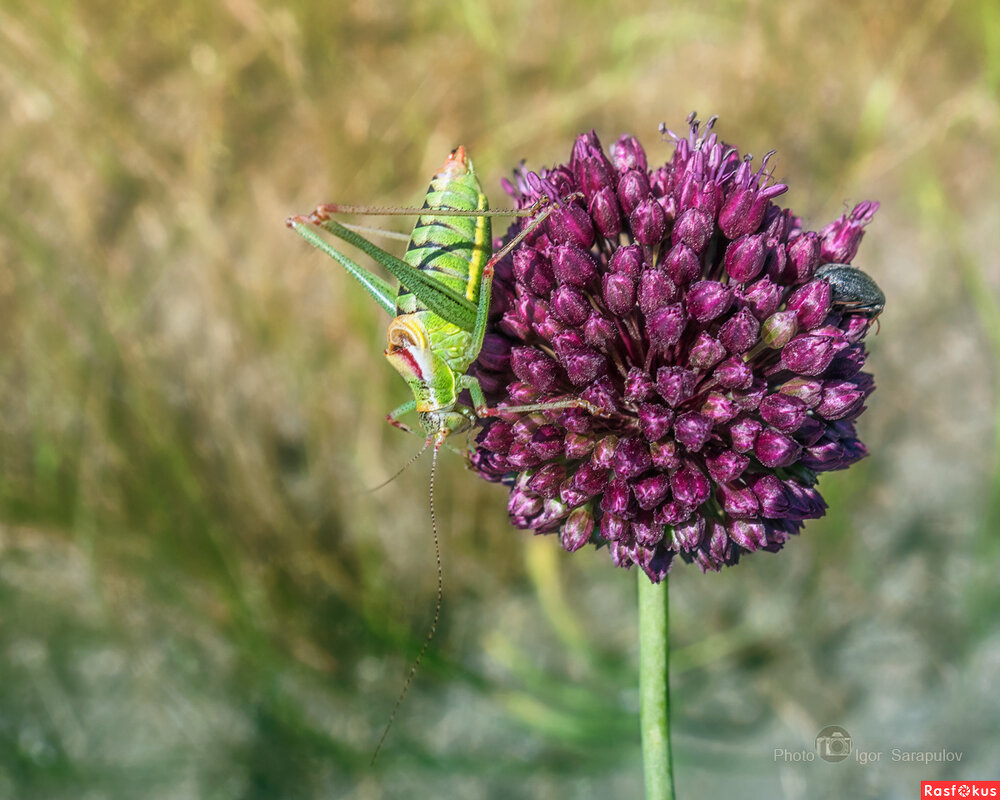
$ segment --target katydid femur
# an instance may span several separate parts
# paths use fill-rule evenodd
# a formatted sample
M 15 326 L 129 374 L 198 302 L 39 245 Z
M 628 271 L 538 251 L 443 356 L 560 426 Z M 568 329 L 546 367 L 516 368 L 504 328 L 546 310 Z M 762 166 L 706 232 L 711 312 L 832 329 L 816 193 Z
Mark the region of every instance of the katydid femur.
M 319 205 L 311 215 L 290 217 L 286 223 L 298 234 L 341 264 L 392 317 L 387 333 L 386 358 L 409 385 L 414 397 L 389 413 L 386 418 L 394 426 L 409 430 L 400 417 L 415 410 L 426 438 L 423 450 L 433 447 L 429 497 L 437 571 L 437 599 L 432 624 L 374 753 L 374 762 L 438 624 L 442 605 L 443 578 L 433 496 L 437 453 L 449 435 L 470 429 L 479 417 L 577 407 L 599 415 L 602 411 L 579 398 L 497 408 L 489 408 L 477 378 L 467 372 L 480 353 L 486 331 L 495 265 L 549 216 L 559 198 L 544 199 L 533 208 L 513 211 L 490 211 L 487 199 L 463 147 L 456 148 L 431 180 L 422 209 L 381 209 L 331 204 Z M 331 215 L 354 213 L 419 215 L 402 260 L 364 238 L 356 230 L 333 219 Z M 399 280 L 398 289 L 340 252 L 316 231 L 317 227 L 362 250 Z M 534 217 L 524 229 L 496 253 L 492 253 L 491 216 Z M 472 409 L 459 403 L 461 390 L 468 390 L 473 401 Z

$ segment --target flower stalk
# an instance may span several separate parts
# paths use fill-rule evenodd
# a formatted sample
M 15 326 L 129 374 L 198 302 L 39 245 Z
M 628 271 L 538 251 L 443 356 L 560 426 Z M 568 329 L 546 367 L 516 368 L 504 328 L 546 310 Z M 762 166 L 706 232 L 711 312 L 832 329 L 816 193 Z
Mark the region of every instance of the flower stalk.
M 674 800 L 674 790 L 672 754 L 669 721 L 669 618 L 668 581 L 666 577 L 658 583 L 651 582 L 643 571 L 638 571 L 640 714 L 641 742 L 646 799 L 651 800 Z

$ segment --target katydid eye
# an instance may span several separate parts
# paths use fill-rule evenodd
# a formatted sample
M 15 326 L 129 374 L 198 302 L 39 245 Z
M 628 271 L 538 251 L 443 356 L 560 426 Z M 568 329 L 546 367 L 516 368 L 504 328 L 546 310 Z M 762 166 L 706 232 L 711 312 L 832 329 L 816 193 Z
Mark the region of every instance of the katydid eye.
M 388 339 L 388 347 L 389 351 L 419 346 L 419 342 L 414 338 L 411 332 L 401 327 L 389 328 L 387 339 Z
M 425 332 L 419 322 L 408 315 L 398 317 L 391 322 L 387 332 L 387 352 L 394 352 L 399 350 L 415 348 L 420 349 L 427 349 L 429 345 Z

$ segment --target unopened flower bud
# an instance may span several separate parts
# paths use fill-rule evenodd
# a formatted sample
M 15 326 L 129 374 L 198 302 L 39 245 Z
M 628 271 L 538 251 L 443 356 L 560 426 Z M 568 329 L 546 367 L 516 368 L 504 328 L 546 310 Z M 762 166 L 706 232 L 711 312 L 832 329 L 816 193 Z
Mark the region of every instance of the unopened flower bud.
M 547 222 L 549 236 L 554 243 L 588 250 L 594 243 L 594 226 L 589 216 L 585 210 L 574 204 L 567 204 L 553 211 L 549 216 Z
M 740 237 L 728 245 L 725 256 L 725 269 L 733 281 L 739 283 L 745 283 L 751 281 L 763 270 L 765 255 L 764 236 L 759 234 Z
M 536 494 L 546 499 L 550 499 L 559 496 L 559 486 L 565 478 L 565 467 L 557 463 L 548 463 L 543 466 L 533 475 L 528 484 L 528 488 Z
M 675 407 L 692 396 L 697 379 L 697 375 L 693 371 L 679 367 L 662 367 L 657 371 L 656 380 L 656 389 L 660 396 L 671 406 Z
M 625 274 L 605 273 L 602 282 L 602 297 L 609 311 L 618 316 L 626 316 L 634 309 L 636 302 L 636 284 Z
M 584 337 L 588 345 L 597 349 L 604 350 L 609 341 L 613 340 L 618 332 L 613 322 L 596 311 L 592 311 L 584 326 Z
M 623 223 L 621 209 L 614 191 L 610 186 L 605 186 L 593 195 L 588 206 L 589 213 L 598 232 L 606 238 L 615 238 L 621 233 Z
M 580 349 L 566 354 L 560 361 L 570 382 L 576 387 L 587 386 L 607 371 L 607 360 L 604 355 L 588 347 Z
M 634 169 L 644 172 L 647 170 L 647 160 L 645 152 L 638 140 L 633 135 L 622 135 L 610 148 L 611 162 L 619 173 Z
M 699 515 L 691 518 L 674 526 L 673 538 L 679 550 L 687 552 L 695 550 L 701 542 L 705 531 L 706 525 L 704 517 Z
M 784 383 L 780 388 L 780 392 L 800 399 L 809 408 L 814 408 L 821 400 L 823 389 L 822 381 L 814 378 L 796 377 Z
M 672 492 L 677 501 L 693 507 L 699 506 L 708 499 L 711 489 L 708 478 L 696 467 L 689 463 L 685 463 L 671 475 L 670 480 Z
M 752 418 L 742 418 L 730 425 L 729 430 L 733 450 L 738 453 L 745 453 L 752 450 L 756 441 L 758 435 L 763 427 L 761 422 Z
M 561 321 L 570 326 L 578 326 L 585 322 L 591 312 L 591 307 L 582 291 L 576 287 L 566 284 L 560 286 L 552 293 L 551 302 L 551 310 Z
M 609 482 L 609 470 L 598 466 L 591 461 L 581 465 L 571 480 L 572 487 L 588 498 L 596 495 L 603 491 Z
M 619 443 L 619 437 L 612 434 L 601 439 L 596 445 L 592 459 L 595 466 L 604 469 L 611 469 L 614 465 L 614 459 Z
M 689 353 L 689 366 L 695 369 L 708 370 L 712 368 L 727 355 L 726 349 L 720 341 L 712 337 L 707 332 L 701 331 L 691 347 Z
M 632 499 L 628 484 L 624 479 L 614 478 L 608 485 L 602 497 L 601 504 L 601 509 L 608 514 L 623 518 L 630 517 L 634 515 L 631 505 Z
M 688 317 L 680 303 L 675 303 L 664 307 L 648 315 L 646 321 L 646 331 L 651 345 L 662 348 L 668 347 L 677 343 L 681 336 L 687 323 Z
M 737 297 L 744 301 L 758 319 L 763 320 L 775 313 L 780 305 L 783 297 L 782 288 L 765 276 L 746 287 L 737 288 Z
M 572 432 L 567 432 L 564 442 L 564 457 L 570 461 L 581 460 L 587 458 L 594 448 L 596 443 L 594 437 L 589 434 L 583 434 Z M 488 429 L 491 431 L 495 425 Z
M 700 409 L 701 413 L 713 421 L 713 425 L 724 424 L 738 415 L 740 411 L 739 406 L 727 396 L 717 391 L 713 391 L 706 395 Z
M 638 281 L 643 268 L 643 257 L 641 247 L 637 245 L 629 245 L 616 250 L 609 261 L 608 268 L 610 272 L 625 275 L 634 281 Z
M 836 221 L 827 226 L 820 232 L 821 241 L 821 257 L 823 262 L 846 264 L 852 260 L 864 235 L 864 227 L 873 217 L 879 206 L 878 202 L 864 202 L 857 205 L 849 215 L 844 215 Z
M 633 492 L 639 506 L 644 510 L 651 510 L 659 506 L 670 492 L 670 484 L 668 475 L 660 473 L 638 481 L 633 486 Z
M 663 405 L 652 403 L 645 403 L 640 406 L 638 414 L 640 428 L 644 436 L 648 441 L 653 442 L 663 438 L 669 431 L 674 418 L 673 410 Z
M 850 417 L 858 413 L 861 408 L 866 395 L 864 391 L 855 382 L 843 380 L 828 381 L 824 386 L 822 399 L 816 409 L 817 414 L 827 420 L 836 420 Z
M 724 511 L 734 518 L 750 518 L 756 516 L 760 510 L 760 505 L 756 496 L 750 488 L 733 484 L 722 483 L 719 487 L 720 500 Z
M 809 330 L 822 324 L 830 312 L 832 305 L 832 291 L 830 286 L 825 280 L 814 280 L 796 289 L 789 297 L 786 304 L 786 308 L 797 313 L 798 324 L 800 330 Z
M 638 304 L 643 313 L 648 316 L 662 307 L 675 301 L 678 294 L 677 288 L 672 280 L 663 271 L 656 269 L 647 269 L 641 273 L 638 291 Z
M 680 466 L 680 458 L 677 454 L 677 448 L 676 443 L 672 440 L 650 443 L 650 454 L 654 466 L 661 470 L 671 471 Z
M 560 530 L 560 542 L 565 550 L 572 552 L 583 546 L 589 541 L 595 526 L 594 517 L 586 507 L 580 507 L 572 510 Z
M 761 327 L 759 322 L 748 309 L 743 308 L 727 320 L 720 329 L 718 334 L 719 340 L 729 352 L 734 354 L 747 352 L 758 340 Z
M 648 552 L 658 544 L 663 539 L 664 526 L 655 524 L 651 514 L 640 514 L 631 522 L 632 532 L 632 536 L 636 544 L 637 550 L 642 550 Z
M 791 240 L 787 246 L 788 259 L 793 272 L 792 283 L 796 284 L 803 283 L 811 279 L 820 262 L 821 248 L 819 236 L 815 232 L 809 231 Z
M 671 234 L 671 240 L 674 245 L 683 244 L 687 246 L 696 253 L 702 253 L 714 230 L 714 221 L 711 215 L 697 208 L 689 208 L 680 214 L 674 224 Z
M 554 250 L 552 258 L 552 266 L 555 277 L 561 283 L 579 287 L 585 287 L 591 284 L 596 280 L 598 275 L 595 263 L 589 252 L 570 245 L 559 245 Z
M 764 523 L 746 519 L 735 519 L 727 528 L 728 536 L 739 546 L 751 552 L 766 546 L 767 542 Z
M 706 455 L 706 466 L 712 479 L 719 483 L 729 483 L 739 478 L 750 463 L 750 459 L 746 455 L 729 450 L 723 450 Z
M 679 415 L 674 423 L 674 431 L 676 440 L 687 448 L 688 452 L 699 452 L 709 438 L 712 430 L 712 420 L 699 412 L 690 411 Z
M 645 172 L 633 169 L 625 172 L 621 175 L 618 185 L 617 195 L 623 211 L 630 216 L 640 203 L 650 198 L 650 184 Z
M 732 291 L 725 285 L 716 281 L 704 280 L 692 285 L 689 289 L 686 301 L 686 308 L 693 318 L 703 323 L 714 319 L 727 311 L 732 303 L 733 298 Z
M 681 286 L 689 284 L 702 274 L 702 263 L 697 253 L 685 244 L 679 244 L 671 248 L 664 263 L 664 268 L 667 274 L 676 285 Z
M 543 255 L 536 250 L 529 248 L 521 248 L 514 253 L 513 260 L 513 269 L 517 281 L 528 288 L 533 294 L 539 297 L 547 297 L 555 285 L 555 280 L 552 265 Z
M 792 432 L 799 428 L 806 416 L 807 410 L 806 404 L 801 399 L 780 393 L 775 393 L 765 397 L 761 402 L 759 408 L 762 420 L 780 431 L 787 433 Z
M 782 349 L 798 333 L 798 314 L 794 311 L 781 311 L 773 314 L 765 320 L 761 328 L 760 338 L 766 346 L 772 349 Z
M 511 358 L 512 369 L 519 379 L 541 392 L 545 392 L 554 387 L 558 378 L 558 367 L 555 361 L 542 352 L 534 348 L 522 347 L 516 347 L 512 349 Z
M 654 391 L 654 385 L 648 373 L 637 367 L 633 367 L 626 376 L 625 383 L 624 397 L 627 403 L 634 404 L 644 402 L 652 398 Z
M 630 437 L 620 441 L 615 456 L 614 469 L 616 475 L 620 478 L 632 478 L 645 472 L 652 464 L 647 442 L 638 437 Z
M 663 209 L 655 199 L 648 198 L 639 202 L 630 215 L 629 222 L 635 240 L 642 244 L 650 246 L 657 244 L 662 241 L 666 232 L 667 220 Z
M 829 337 L 804 334 L 792 339 L 781 351 L 781 362 L 784 367 L 800 375 L 817 375 L 821 373 L 828 367 L 836 352 L 834 342 Z
M 614 542 L 622 539 L 626 537 L 630 530 L 630 525 L 625 520 L 610 513 L 603 513 L 601 520 L 601 526 L 600 530 L 601 536 L 605 541 Z
M 734 355 L 720 363 L 714 371 L 714 375 L 721 385 L 730 389 L 748 389 L 753 383 L 753 369 L 740 355 Z
M 773 468 L 789 466 L 797 460 L 802 451 L 802 447 L 791 438 L 771 428 L 764 428 L 758 436 L 754 448 L 754 454 L 764 466 Z

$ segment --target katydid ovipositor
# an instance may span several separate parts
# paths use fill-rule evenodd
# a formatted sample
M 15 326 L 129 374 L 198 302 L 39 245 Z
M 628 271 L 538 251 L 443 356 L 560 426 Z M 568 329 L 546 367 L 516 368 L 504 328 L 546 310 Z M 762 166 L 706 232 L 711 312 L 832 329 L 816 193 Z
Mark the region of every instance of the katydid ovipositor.
M 320 205 L 311 215 L 292 217 L 286 222 L 296 233 L 340 263 L 393 318 L 388 329 L 385 356 L 409 386 L 415 397 L 387 414 L 389 423 L 408 431 L 399 417 L 415 410 L 426 437 L 423 450 L 433 445 L 430 491 L 431 517 L 438 574 L 437 603 L 429 634 L 415 662 L 390 719 L 390 725 L 439 621 L 443 584 L 437 527 L 434 517 L 433 486 L 437 452 L 450 434 L 471 428 L 477 417 L 582 406 L 595 415 L 601 412 L 580 398 L 496 409 L 488 407 L 478 380 L 467 372 L 480 353 L 486 331 L 495 264 L 547 217 L 554 207 L 543 202 L 534 208 L 517 211 L 492 211 L 463 146 L 454 150 L 431 181 L 422 209 L 376 209 L 332 204 Z M 398 259 L 331 218 L 332 213 L 418 214 L 404 259 Z M 316 226 L 364 251 L 399 280 L 399 290 L 344 255 L 316 232 Z M 494 255 L 492 248 L 490 217 L 498 215 L 536 217 L 530 224 Z M 459 405 L 460 391 L 468 389 L 475 407 Z

